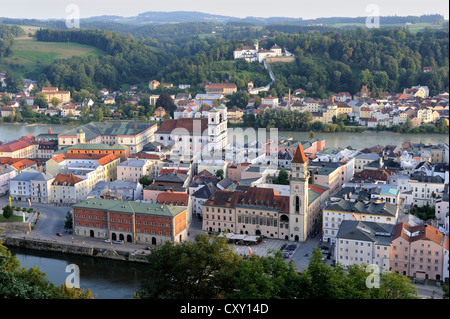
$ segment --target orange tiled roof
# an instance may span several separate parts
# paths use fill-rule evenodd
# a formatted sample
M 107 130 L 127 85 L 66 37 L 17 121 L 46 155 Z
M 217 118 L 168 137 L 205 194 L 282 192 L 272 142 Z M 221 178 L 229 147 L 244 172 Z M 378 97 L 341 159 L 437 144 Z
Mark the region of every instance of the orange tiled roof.
M 246 205 L 264 208 L 264 207 L 277 208 L 281 212 L 289 212 L 289 196 L 280 196 L 274 189 L 266 188 L 250 187 L 244 192 L 237 191 L 233 192 L 220 190 L 216 190 L 213 194 L 204 204 L 205 205 L 228 207 L 234 207 L 237 205 Z
M 71 173 L 70 174 L 58 173 L 55 178 L 53 182 L 53 185 L 63 185 L 65 182 L 67 186 L 72 186 L 79 182 L 84 180 L 76 176 Z
M 36 162 L 29 159 L 15 158 L 6 157 L 4 158 L 0 158 L 0 164 L 7 164 L 14 167 L 15 169 L 20 170 L 32 166 L 36 164 Z
M 116 159 L 121 157 L 117 156 L 119 155 L 109 154 L 97 159 L 97 163 L 98 161 L 100 165 L 105 165 L 105 164 L 115 160 Z
M 439 245 L 444 245 L 444 234 L 440 232 L 437 228 L 424 224 L 413 226 L 406 223 L 398 223 L 396 227 L 393 238 L 395 239 L 401 236 L 403 238 L 411 242 L 422 240 L 429 240 L 434 242 Z M 404 230 L 408 231 L 411 234 L 417 234 L 414 236 L 409 236 Z
M 17 140 L 5 143 L 1 145 L 0 146 L 0 152 L 13 152 L 18 150 L 23 149 L 32 145 L 32 143 L 26 140 L 22 139 L 21 140 Z
M 294 158 L 292 159 L 292 163 L 307 163 L 308 161 L 308 160 L 305 154 L 301 143 L 299 143 L 294 155 Z
M 188 206 L 189 196 L 187 193 L 181 192 L 177 192 L 169 191 L 167 192 L 159 193 L 157 197 L 157 203 L 161 204 L 165 204 L 179 206 Z

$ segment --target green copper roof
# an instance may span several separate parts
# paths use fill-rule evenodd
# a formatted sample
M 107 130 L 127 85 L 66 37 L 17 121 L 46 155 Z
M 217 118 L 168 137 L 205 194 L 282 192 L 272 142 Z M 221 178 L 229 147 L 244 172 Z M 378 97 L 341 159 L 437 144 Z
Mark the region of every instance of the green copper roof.
M 308 206 L 311 205 L 312 202 L 314 202 L 314 200 L 318 198 L 320 195 L 319 193 L 311 189 L 308 189 Z
M 95 198 L 91 198 L 76 204 L 71 207 L 75 208 L 94 209 L 103 210 L 111 212 L 127 213 L 132 214 L 142 214 L 173 218 L 174 217 L 186 210 L 186 206 L 176 206 L 161 204 L 150 203 L 146 203 L 130 201 L 124 201 L 107 199 Z

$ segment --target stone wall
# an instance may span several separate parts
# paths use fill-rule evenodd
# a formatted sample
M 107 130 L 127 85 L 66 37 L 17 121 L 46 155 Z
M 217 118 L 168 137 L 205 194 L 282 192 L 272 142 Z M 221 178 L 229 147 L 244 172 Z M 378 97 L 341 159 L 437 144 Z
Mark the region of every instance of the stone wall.
M 28 234 L 32 229 L 32 222 L 31 222 L 33 215 L 31 218 L 30 216 L 26 222 L 4 222 L 0 223 L 0 229 L 3 229 L 5 233 L 6 232 L 11 232 L 26 233 Z
M 267 57 L 267 62 L 270 63 L 290 63 L 295 61 L 295 57 L 291 56 L 281 56 L 277 57 Z
M 21 238 L 5 237 L 3 245 L 8 246 L 30 249 L 71 254 L 84 256 L 95 257 L 117 260 L 139 262 L 147 263 L 146 255 L 127 251 L 121 251 L 113 249 L 98 248 L 94 247 L 67 243 L 56 242 L 40 240 L 34 240 Z

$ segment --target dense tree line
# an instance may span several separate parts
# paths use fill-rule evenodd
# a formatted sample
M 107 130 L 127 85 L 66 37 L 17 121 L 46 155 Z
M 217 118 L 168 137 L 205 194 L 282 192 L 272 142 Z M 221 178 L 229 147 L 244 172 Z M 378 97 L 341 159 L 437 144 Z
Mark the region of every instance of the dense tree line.
M 24 30 L 20 28 L 21 27 L 4 25 L 0 24 L 0 63 L 2 62 L 2 58 L 10 55 L 12 51 L 11 52 L 11 48 L 14 42 L 14 38 L 16 37 L 24 34 Z
M 293 262 L 287 263 L 283 258 L 280 251 L 267 257 L 254 256 L 244 259 L 233 251 L 233 247 L 226 244 L 226 239 L 217 237 L 211 239 L 205 235 L 197 235 L 195 241 L 175 245 L 168 242 L 148 255 L 148 275 L 141 284 L 136 294 L 136 298 L 147 299 L 221 299 L 225 298 L 236 299 L 406 299 L 417 298 L 417 288 L 413 286 L 408 278 L 395 273 L 381 273 L 378 288 L 371 288 L 366 283 L 368 275 L 364 266 L 350 266 L 347 272 L 338 264 L 334 266 L 327 266 L 322 260 L 322 254 L 318 247 L 314 249 L 307 268 L 300 273 L 296 272 Z
M 407 23 L 411 23 L 415 24 L 422 23 L 439 24 L 444 20 L 444 16 L 439 14 L 424 14 L 426 15 L 414 16 L 380 16 L 380 22 L 381 26 L 391 24 L 403 25 Z M 311 19 L 303 20 L 301 24 L 325 24 L 329 25 L 340 24 L 365 24 L 367 17 L 365 16 L 358 17 L 320 17 L 315 19 Z

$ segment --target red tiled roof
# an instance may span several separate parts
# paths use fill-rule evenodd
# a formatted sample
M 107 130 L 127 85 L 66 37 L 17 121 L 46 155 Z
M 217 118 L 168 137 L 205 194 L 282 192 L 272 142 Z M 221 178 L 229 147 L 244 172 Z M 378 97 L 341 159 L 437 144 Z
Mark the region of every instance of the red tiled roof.
M 29 159 L 16 158 L 4 157 L 5 158 L 0 158 L 0 165 L 7 164 L 14 167 L 15 169 L 20 170 L 21 170 L 34 165 L 36 164 L 36 162 Z
M 63 185 L 65 182 L 67 186 L 72 186 L 79 182 L 83 180 L 83 179 L 80 178 L 72 174 L 73 173 L 68 174 L 58 173 L 55 178 L 53 182 L 53 185 Z
M 396 225 L 394 234 L 393 239 L 400 237 L 400 236 L 410 242 L 421 240 L 429 240 L 434 242 L 439 245 L 445 245 L 444 238 L 444 234 L 442 233 L 436 228 L 432 226 L 424 224 L 413 226 L 406 223 L 400 223 Z M 410 236 L 404 232 L 404 230 L 408 231 L 411 235 L 416 234 L 415 236 Z
M 179 206 L 188 206 L 189 196 L 187 193 L 181 192 L 177 192 L 169 191 L 167 192 L 159 193 L 157 197 L 157 203 L 162 204 L 172 205 Z
M 384 181 L 388 181 L 391 175 L 389 171 L 382 169 L 374 170 L 366 169 L 365 169 L 361 171 L 354 174 L 355 179 L 356 178 L 361 178 L 377 180 Z
M 193 179 L 200 177 L 217 177 L 210 172 L 205 169 L 199 173 L 193 177 L 195 178 Z
M 162 158 L 162 156 L 157 154 L 138 153 L 137 153 L 136 153 L 129 155 L 129 158 L 150 159 L 161 160 Z
M 13 152 L 18 150 L 23 149 L 32 145 L 29 141 L 21 139 L 22 140 L 17 140 L 5 143 L 1 145 L 0 146 L 0 152 Z
M 116 159 L 121 157 L 117 156 L 119 155 L 109 154 L 97 159 L 97 162 L 101 165 L 105 165 L 107 163 L 114 161 Z
M 299 143 L 294 155 L 294 158 L 292 159 L 292 163 L 307 163 L 308 161 L 307 157 L 306 157 L 301 143 Z
M 233 207 L 237 205 L 246 205 L 263 208 L 278 208 L 282 212 L 289 212 L 289 196 L 280 196 L 274 189 L 266 188 L 250 187 L 244 192 L 237 191 L 233 192 L 220 190 L 216 190 L 213 194 L 203 205 L 229 207 Z
M 323 187 L 318 186 L 316 185 L 308 184 L 308 187 L 312 190 L 320 194 L 323 194 L 327 189 Z
M 188 173 L 188 169 L 165 168 L 163 168 L 159 173 L 159 175 L 161 175 L 169 173 L 186 174 Z
M 196 133 L 203 134 L 204 131 L 207 130 L 208 124 L 208 118 L 180 118 L 178 119 L 168 119 L 164 121 L 158 129 L 157 132 L 162 133 L 160 132 L 165 132 L 170 133 L 176 129 L 181 133 L 183 130 L 187 130 L 191 135 L 195 129 L 200 128 L 200 132 L 194 132 Z

